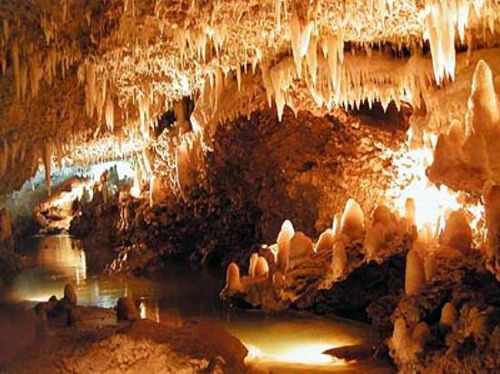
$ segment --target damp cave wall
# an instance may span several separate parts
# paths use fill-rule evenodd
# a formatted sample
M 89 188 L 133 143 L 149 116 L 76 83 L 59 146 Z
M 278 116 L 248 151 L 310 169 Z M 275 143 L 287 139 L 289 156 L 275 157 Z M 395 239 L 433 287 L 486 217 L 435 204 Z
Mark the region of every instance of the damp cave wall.
M 335 117 L 331 116 L 317 117 L 309 112 L 301 111 L 296 115 L 287 108 L 280 123 L 273 108 L 255 112 L 251 115 L 218 126 L 212 141 L 212 151 L 207 154 L 203 165 L 204 183 L 191 189 L 185 200 L 180 199 L 168 206 L 158 206 L 144 212 L 146 224 L 135 228 L 132 242 L 145 242 L 167 255 L 179 255 L 202 263 L 206 261 L 220 263 L 224 266 L 232 260 L 244 264 L 249 255 L 262 243 L 274 243 L 284 219 L 290 219 L 297 229 L 313 237 L 332 225 L 333 216 L 342 211 L 347 198 L 355 198 L 363 207 L 365 212 L 371 212 L 378 200 L 382 198 L 394 172 L 391 161 L 383 150 L 399 148 L 404 140 L 408 122 L 408 107 L 398 111 L 392 103 L 386 113 L 380 107 L 372 111 L 363 108 L 355 112 L 343 112 Z

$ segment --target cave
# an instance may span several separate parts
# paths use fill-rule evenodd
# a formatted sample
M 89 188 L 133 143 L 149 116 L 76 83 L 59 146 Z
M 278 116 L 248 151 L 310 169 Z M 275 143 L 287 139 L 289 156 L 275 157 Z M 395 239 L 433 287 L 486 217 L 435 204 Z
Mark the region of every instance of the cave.
M 381 0 L 377 1 L 265 0 L 0 0 L 0 372 L 10 373 L 414 373 L 499 373 L 500 369 L 500 2 L 493 0 Z

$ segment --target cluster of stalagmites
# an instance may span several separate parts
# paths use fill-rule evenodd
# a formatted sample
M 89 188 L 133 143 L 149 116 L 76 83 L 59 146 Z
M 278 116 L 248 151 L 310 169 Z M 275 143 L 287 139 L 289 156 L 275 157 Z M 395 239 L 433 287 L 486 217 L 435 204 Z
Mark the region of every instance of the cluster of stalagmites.
M 366 227 L 363 212 L 355 200 L 349 200 L 341 217 L 335 216 L 333 228 L 325 231 L 315 243 L 303 233 L 295 231 L 290 221 L 285 221 L 277 238 L 277 243 L 269 247 L 264 246 L 259 253 L 252 254 L 247 275 L 241 275 L 239 267 L 232 262 L 227 269 L 226 285 L 221 295 L 238 305 L 248 304 L 270 311 L 278 311 L 290 308 L 307 308 L 316 302 L 316 296 L 323 289 L 335 290 L 358 269 L 368 266 L 371 261 L 382 263 L 397 254 L 406 254 L 404 277 L 404 290 L 388 289 L 396 301 L 393 306 L 385 305 L 385 316 L 370 316 L 376 319 L 391 319 L 394 323 L 394 332 L 389 344 L 391 354 L 400 367 L 410 370 L 416 367 L 425 368 L 438 360 L 435 347 L 428 347 L 429 342 L 444 341 L 448 333 L 453 334 L 451 341 L 455 361 L 461 361 L 455 353 L 464 347 L 466 337 L 479 335 L 489 353 L 493 348 L 493 339 L 485 336 L 495 331 L 496 337 L 500 334 L 498 321 L 485 325 L 485 320 L 491 321 L 493 316 L 498 316 L 500 296 L 494 274 L 485 270 L 491 258 L 491 251 L 498 251 L 498 235 L 496 244 L 482 243 L 479 249 L 474 248 L 473 235 L 465 212 L 461 210 L 449 213 L 444 229 L 436 236 L 428 235 L 423 231 L 417 232 L 414 223 L 414 204 L 409 199 L 405 216 L 401 217 L 384 206 L 378 206 L 372 214 L 370 227 Z M 489 197 L 486 201 L 486 225 L 498 234 L 499 204 Z M 442 321 L 430 327 L 424 317 L 439 309 Z M 463 286 L 470 274 L 479 280 Z M 353 289 L 346 292 L 371 292 L 369 284 L 364 290 Z M 472 367 L 481 367 L 479 362 L 467 362 Z M 383 326 L 379 321 L 372 321 L 374 325 Z M 482 331 L 476 332 L 478 322 L 481 326 Z M 450 292 L 456 292 L 456 296 L 449 297 Z M 498 191 L 496 185 L 490 194 Z
M 488 372 L 497 369 L 500 364 L 500 327 L 498 323 L 500 317 L 499 258 L 500 244 L 499 235 L 500 211 L 499 186 L 489 186 L 485 191 L 485 203 L 486 239 L 481 245 L 479 250 L 472 249 L 472 233 L 464 216 L 455 211 L 449 216 L 446 227 L 440 236 L 438 243 L 416 243 L 407 256 L 405 287 L 406 295 L 401 298 L 391 318 L 394 323 L 393 335 L 388 341 L 391 355 L 401 369 L 406 372 L 423 372 L 431 369 L 435 372 L 453 372 L 463 370 L 467 372 Z
M 365 227 L 364 214 L 361 207 L 351 198 L 347 203 L 342 215 L 335 215 L 333 227 L 323 232 L 315 243 L 303 233 L 295 230 L 290 221 L 284 221 L 275 245 L 263 247 L 259 254 L 251 255 L 248 276 L 240 276 L 240 270 L 234 262 L 228 266 L 226 286 L 222 293 L 223 298 L 241 298 L 253 305 L 269 310 L 283 310 L 294 304 L 300 304 L 306 307 L 313 302 L 313 295 L 320 290 L 331 288 L 336 282 L 340 282 L 356 269 L 372 261 L 381 262 L 388 257 L 407 250 L 416 233 L 410 216 L 401 217 L 382 204 L 373 211 L 371 227 Z
M 483 186 L 487 183 L 500 184 L 500 144 L 497 140 L 500 133 L 500 103 L 495 90 L 495 79 L 492 71 L 484 60 L 480 60 L 476 66 L 472 80 L 471 91 L 468 102 L 467 112 L 464 121 L 455 120 L 450 124 L 447 132 L 439 135 L 435 151 L 434 162 L 429 171 L 429 176 L 432 180 L 449 185 L 455 188 L 473 192 L 478 194 L 482 192 Z

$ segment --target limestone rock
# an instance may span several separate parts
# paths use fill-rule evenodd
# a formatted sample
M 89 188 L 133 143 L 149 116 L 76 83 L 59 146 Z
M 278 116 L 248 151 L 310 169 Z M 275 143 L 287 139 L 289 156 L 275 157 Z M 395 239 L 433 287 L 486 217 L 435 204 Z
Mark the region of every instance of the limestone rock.
M 64 299 L 67 300 L 74 308 L 77 304 L 77 295 L 75 286 L 72 284 L 66 284 L 64 288 Z
M 116 307 L 116 311 L 117 321 L 134 321 L 140 319 L 140 315 L 138 310 L 133 300 L 129 297 L 124 296 L 118 299 Z

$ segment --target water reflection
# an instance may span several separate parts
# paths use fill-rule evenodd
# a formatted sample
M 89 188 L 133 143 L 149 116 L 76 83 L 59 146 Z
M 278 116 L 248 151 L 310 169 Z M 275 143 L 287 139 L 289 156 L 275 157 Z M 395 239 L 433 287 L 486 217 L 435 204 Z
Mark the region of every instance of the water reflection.
M 217 296 L 224 282 L 223 276 L 192 270 L 183 265 L 173 264 L 167 267 L 161 280 L 154 281 L 136 278 L 100 276 L 87 272 L 86 257 L 78 242 L 66 236 L 33 238 L 23 243 L 22 250 L 26 254 L 31 253 L 35 263 L 34 267 L 24 270 L 15 280 L 11 290 L 11 298 L 15 300 L 46 301 L 52 294 L 62 298 L 64 284 L 71 281 L 76 285 L 79 304 L 110 308 L 115 306 L 116 300 L 122 296 L 131 296 L 136 300 L 140 300 L 139 309 L 141 317 L 176 326 L 182 325 L 184 318 L 195 318 L 208 320 L 221 326 L 244 342 L 250 352 L 248 362 L 257 370 L 273 370 L 291 372 L 326 372 L 360 368 L 321 354 L 325 350 L 340 346 L 354 344 L 374 339 L 375 333 L 365 326 L 339 319 L 329 319 L 291 315 L 267 316 L 261 313 L 229 310 Z

